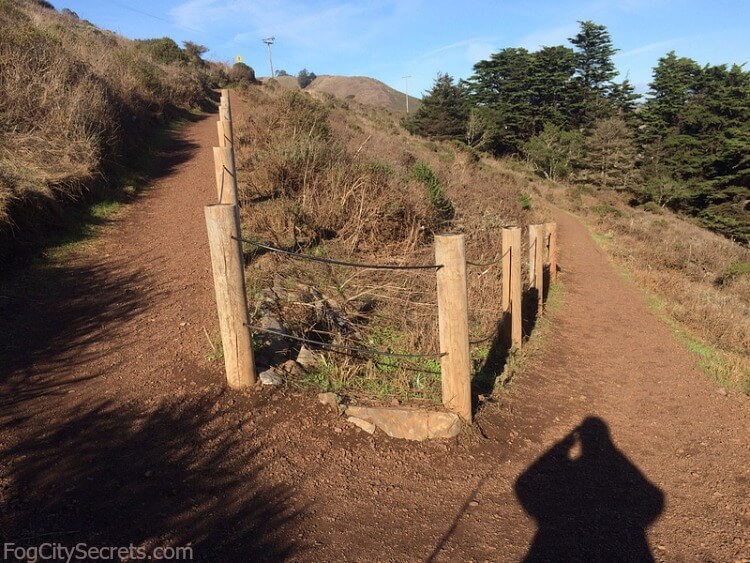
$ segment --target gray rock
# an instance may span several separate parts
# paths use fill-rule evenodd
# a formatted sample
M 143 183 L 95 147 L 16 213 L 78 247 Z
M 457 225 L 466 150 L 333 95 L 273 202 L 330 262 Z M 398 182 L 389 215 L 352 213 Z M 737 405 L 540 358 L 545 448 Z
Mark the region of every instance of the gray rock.
M 302 345 L 296 359 L 297 363 L 301 365 L 305 370 L 310 370 L 315 369 L 318 365 L 319 360 L 318 356 L 306 347 Z
M 370 422 L 354 416 L 348 416 L 347 421 L 357 426 L 369 434 L 373 434 L 376 428 L 376 426 Z
M 324 393 L 318 393 L 318 401 L 322 404 L 331 406 L 335 412 L 338 412 L 339 405 L 340 401 L 340 397 L 336 393 L 330 392 Z
M 304 377 L 306 374 L 306 372 L 300 364 L 293 360 L 288 360 L 280 366 L 283 371 L 292 376 L 297 377 Z
M 263 385 L 268 385 L 279 386 L 283 384 L 283 380 L 276 372 L 273 368 L 264 371 L 259 374 L 259 378 Z
M 461 431 L 461 422 L 459 417 L 452 413 L 433 411 L 425 411 L 413 409 L 382 407 L 367 407 L 351 406 L 346 409 L 346 414 L 352 417 L 367 421 L 373 424 L 391 437 L 419 441 L 430 439 L 439 439 L 456 437 Z
M 722 396 L 727 396 L 727 390 L 724 388 L 722 387 L 717 390 L 717 393 Z

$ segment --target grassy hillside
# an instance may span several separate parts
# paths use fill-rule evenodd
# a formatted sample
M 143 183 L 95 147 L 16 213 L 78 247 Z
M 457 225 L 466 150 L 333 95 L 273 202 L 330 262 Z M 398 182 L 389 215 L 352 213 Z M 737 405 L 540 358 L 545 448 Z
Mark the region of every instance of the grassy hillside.
M 0 0 L 0 193 L 0 243 L 8 254 L 7 243 L 29 240 L 34 231 L 52 223 L 57 224 L 67 213 L 66 204 L 80 200 L 95 190 L 103 191 L 116 189 L 112 177 L 138 158 L 146 139 L 172 116 L 177 108 L 198 108 L 208 100 L 210 88 L 220 75 L 220 69 L 189 55 L 168 39 L 135 42 L 98 28 L 69 11 L 58 12 L 45 2 Z
M 389 109 L 393 111 L 406 112 L 406 103 L 405 94 L 396 90 L 377 80 L 366 77 L 353 77 L 324 75 L 317 78 L 305 89 L 314 92 L 323 92 L 331 94 L 342 100 L 352 100 L 360 103 Z M 421 104 L 419 99 L 409 96 L 409 112 L 416 111 Z
M 479 154 L 460 142 L 434 142 L 409 134 L 389 111 L 328 98 L 322 101 L 305 92 L 253 87 L 248 93 L 254 112 L 238 129 L 243 228 L 252 239 L 311 254 L 376 263 L 431 263 L 433 234 L 441 232 L 466 232 L 469 259 L 476 262 L 492 261 L 499 253 L 500 227 L 510 224 L 526 225 L 552 217 L 550 203 L 576 213 L 588 223 L 594 236 L 622 269 L 648 292 L 648 300 L 704 368 L 720 384 L 750 392 L 750 251 L 666 211 L 650 212 L 629 206 L 624 195 L 611 191 L 541 180 L 528 164 L 513 158 L 497 159 Z M 248 245 L 250 286 L 256 303 L 267 300 L 269 287 L 284 297 L 276 304 L 284 327 L 296 335 L 321 340 L 396 351 L 436 351 L 434 275 L 392 274 L 324 267 L 282 259 Z M 302 382 L 316 387 L 402 399 L 436 398 L 440 379 L 430 374 L 438 365 L 434 360 L 376 362 L 329 353 L 320 372 Z M 498 271 L 470 268 L 471 339 L 481 339 L 493 330 L 500 318 Z M 492 377 L 499 375 L 488 360 L 488 345 L 473 348 L 476 372 Z M 339 311 L 325 315 L 305 304 L 310 288 Z M 430 183 L 440 186 L 443 202 L 431 197 Z M 256 323 L 263 317 L 263 305 L 254 312 Z M 348 322 L 341 326 L 333 320 L 339 313 Z M 446 200 L 453 213 L 444 214 Z
M 308 92 L 322 94 L 319 99 L 325 99 L 325 95 L 330 95 L 344 101 L 351 101 L 375 107 L 388 109 L 395 112 L 406 112 L 406 101 L 405 94 L 394 89 L 375 79 L 367 77 L 356 77 L 323 75 L 317 77 L 304 90 Z M 287 75 L 278 77 L 274 79 L 282 88 L 292 90 L 300 90 L 296 77 Z M 421 104 L 421 100 L 409 95 L 409 112 L 415 112 Z
M 253 112 L 239 124 L 236 133 L 244 234 L 252 239 L 310 254 L 369 263 L 434 263 L 433 237 L 437 232 L 466 233 L 468 259 L 481 263 L 499 258 L 501 227 L 511 224 L 525 225 L 542 219 L 536 198 L 527 198 L 530 178 L 509 170 L 501 170 L 461 143 L 433 143 L 408 134 L 390 111 L 327 97 L 323 102 L 313 93 L 256 87 L 247 92 Z M 397 352 L 435 353 L 437 345 L 435 272 L 387 272 L 336 267 L 295 261 L 264 253 L 248 244 L 250 289 L 256 308 L 253 322 L 262 323 L 266 308 L 274 309 L 284 327 L 297 335 L 323 341 Z M 391 358 L 378 360 L 327 354 L 318 372 L 307 376 L 300 384 L 380 397 L 435 399 L 439 394 L 438 362 L 435 358 L 406 361 Z M 494 332 L 500 319 L 500 278 L 497 269 L 471 267 L 469 279 L 471 337 L 479 340 Z M 491 339 L 474 348 L 475 368 L 491 377 L 499 374 L 485 363 Z

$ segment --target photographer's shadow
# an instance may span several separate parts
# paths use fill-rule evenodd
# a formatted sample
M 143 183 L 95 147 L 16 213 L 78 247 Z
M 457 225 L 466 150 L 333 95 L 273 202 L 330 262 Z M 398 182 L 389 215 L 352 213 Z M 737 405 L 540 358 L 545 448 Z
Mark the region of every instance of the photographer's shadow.
M 664 503 L 664 495 L 660 489 L 649 481 L 639 470 L 612 442 L 607 425 L 599 418 L 589 417 L 535 461 L 516 481 L 515 492 L 526 511 L 537 521 L 538 529 L 525 559 L 526 562 L 619 561 L 654 561 L 646 536 L 646 528 L 661 514 Z

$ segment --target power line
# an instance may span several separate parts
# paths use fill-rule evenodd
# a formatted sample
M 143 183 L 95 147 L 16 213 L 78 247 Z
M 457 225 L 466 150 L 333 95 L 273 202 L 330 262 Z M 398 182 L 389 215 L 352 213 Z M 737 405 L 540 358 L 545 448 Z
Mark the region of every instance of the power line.
M 203 31 L 179 24 L 175 23 L 170 20 L 156 15 L 121 3 L 115 0 L 108 0 L 111 4 L 138 14 L 144 15 L 153 19 L 167 23 L 172 26 L 180 29 L 194 33 L 197 33 L 209 38 L 224 42 L 227 38 L 220 38 L 207 33 Z

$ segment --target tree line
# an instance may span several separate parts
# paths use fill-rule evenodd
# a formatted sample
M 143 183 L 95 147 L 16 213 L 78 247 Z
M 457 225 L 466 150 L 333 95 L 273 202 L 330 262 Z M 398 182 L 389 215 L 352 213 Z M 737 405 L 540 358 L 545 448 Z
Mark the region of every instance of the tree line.
M 549 179 L 583 183 L 628 192 L 633 203 L 665 207 L 697 217 L 706 226 L 747 244 L 750 236 L 750 76 L 741 65 L 700 65 L 691 59 L 677 56 L 673 50 L 658 60 L 645 99 L 638 95 L 629 80 L 616 81 L 615 48 L 605 26 L 582 20 L 578 34 L 569 39 L 570 46 L 543 47 L 535 52 L 520 48 L 505 48 L 474 64 L 472 77 L 457 83 L 448 74 L 439 74 L 418 111 L 403 122 L 410 132 L 433 138 L 456 139 L 494 155 L 522 155 Z

